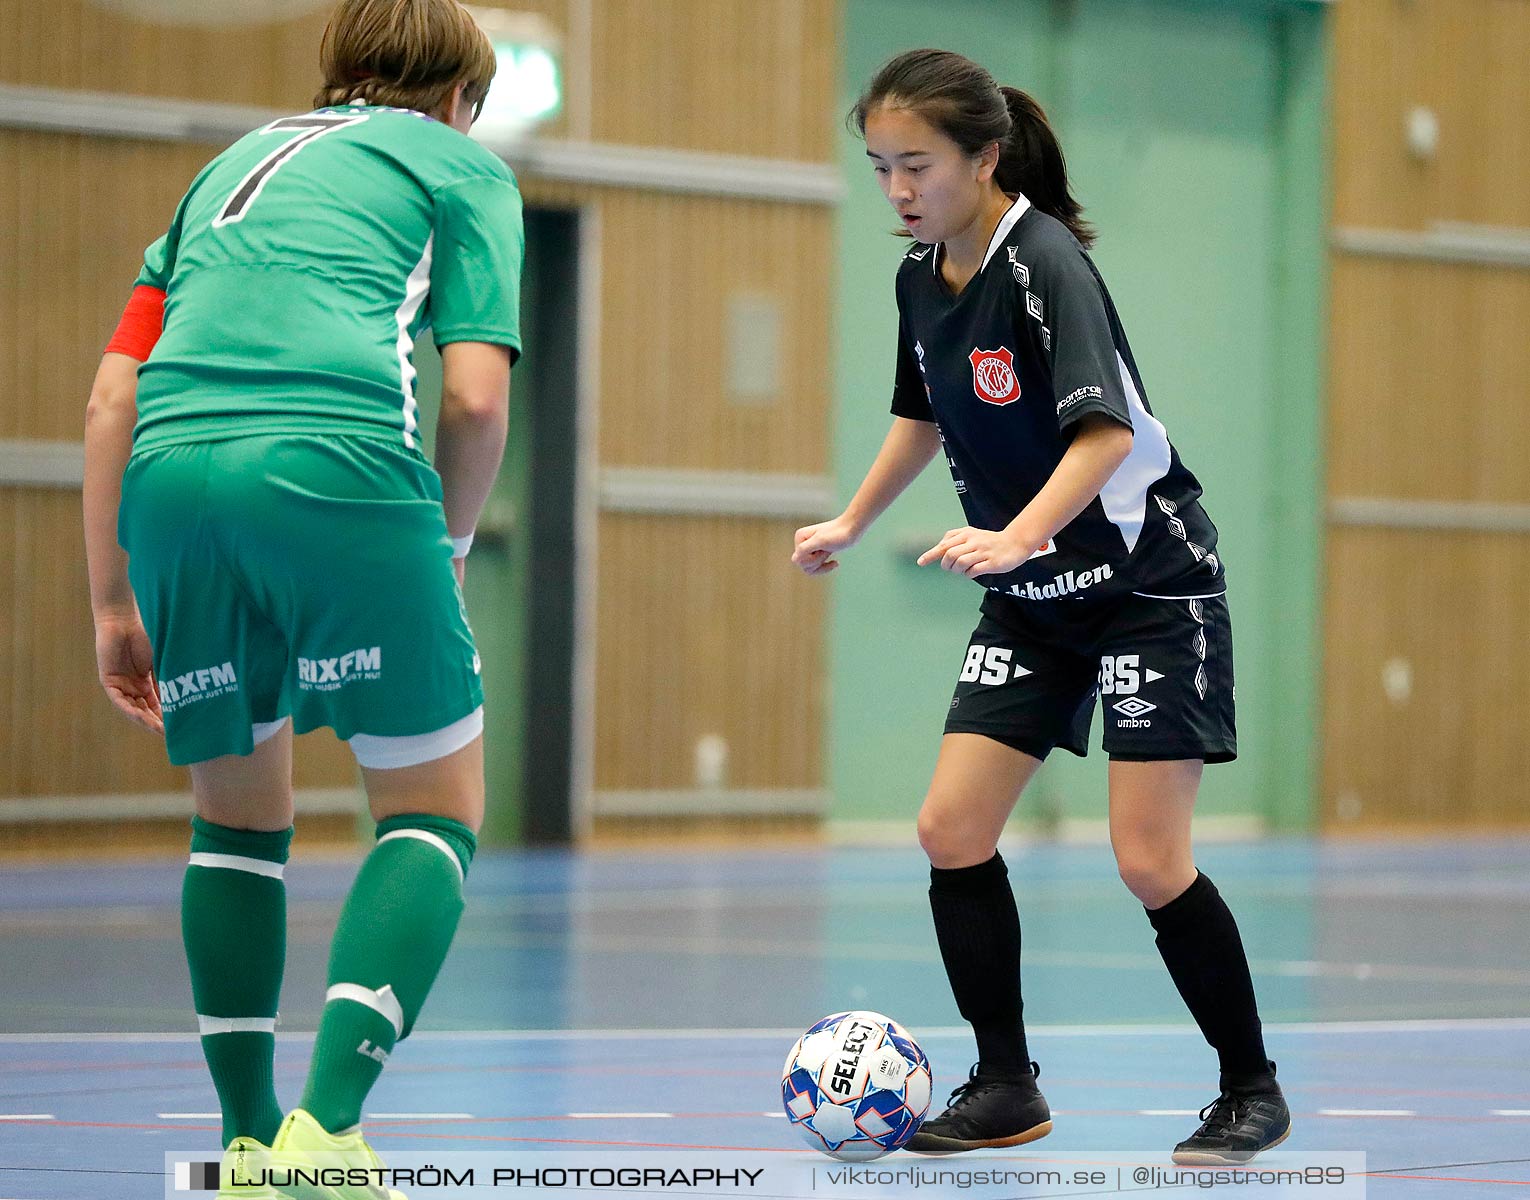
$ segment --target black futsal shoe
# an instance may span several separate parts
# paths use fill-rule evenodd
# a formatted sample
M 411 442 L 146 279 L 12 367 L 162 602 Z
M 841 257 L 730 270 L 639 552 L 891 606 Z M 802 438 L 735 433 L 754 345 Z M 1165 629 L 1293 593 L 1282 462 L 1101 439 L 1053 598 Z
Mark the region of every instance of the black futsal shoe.
M 1037 1085 L 1038 1066 L 1033 1061 L 1031 1072 L 998 1072 L 974 1064 L 967 1081 L 954 1090 L 944 1113 L 924 1123 L 905 1148 L 918 1153 L 943 1154 L 989 1147 L 1010 1147 L 1037 1140 L 1052 1131 L 1051 1112 Z
M 1289 1136 L 1291 1125 L 1290 1111 L 1275 1076 L 1275 1063 L 1269 1062 L 1269 1073 L 1244 1077 L 1223 1076 L 1219 1098 L 1200 1112 L 1203 1123 L 1193 1135 L 1176 1146 L 1172 1158 L 1177 1165 L 1234 1165 L 1246 1163 L 1262 1152 L 1278 1145 Z

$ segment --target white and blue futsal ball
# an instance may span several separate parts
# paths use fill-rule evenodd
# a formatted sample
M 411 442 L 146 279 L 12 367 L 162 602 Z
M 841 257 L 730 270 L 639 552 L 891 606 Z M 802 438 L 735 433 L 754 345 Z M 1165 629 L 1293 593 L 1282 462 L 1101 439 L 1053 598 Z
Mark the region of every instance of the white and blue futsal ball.
M 835 1013 L 814 1024 L 793 1046 L 783 1068 L 782 1093 L 786 1116 L 809 1144 L 835 1158 L 850 1161 L 872 1160 L 904 1146 L 915 1133 L 929 1110 L 932 1086 L 928 1057 L 906 1029 L 884 1015 L 869 1010 Z

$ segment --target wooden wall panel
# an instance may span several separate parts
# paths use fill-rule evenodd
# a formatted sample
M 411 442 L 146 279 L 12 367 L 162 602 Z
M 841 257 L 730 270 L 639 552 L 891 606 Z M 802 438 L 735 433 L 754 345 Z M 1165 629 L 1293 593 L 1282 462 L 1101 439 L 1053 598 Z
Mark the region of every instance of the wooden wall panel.
M 290 21 L 250 26 L 199 27 L 191 25 L 163 26 L 133 19 L 83 0 L 58 0 L 42 5 L 28 0 L 0 0 L 0 82 L 81 90 L 305 109 L 318 84 L 318 46 L 329 6 L 324 0 L 316 0 L 311 14 Z
M 593 23 L 588 47 L 570 17 L 578 0 L 477 0 L 478 6 L 538 14 L 562 36 L 566 108 L 541 130 L 546 137 L 570 136 L 569 104 L 588 94 L 594 141 L 820 162 L 830 161 L 839 117 L 836 75 L 839 3 L 830 0 L 589 0 Z M 61 0 L 45 5 L 26 0 L 0 0 L 0 83 L 304 109 L 318 85 L 318 45 L 330 4 L 317 0 L 311 13 L 293 20 L 245 26 L 162 26 L 129 18 L 85 0 Z
M 826 276 L 832 269 L 832 213 L 815 207 L 635 193 L 607 193 L 601 197 L 602 240 L 616 251 L 604 259 L 602 290 L 602 370 L 606 385 L 600 416 L 601 462 L 606 465 L 816 473 L 826 469 L 825 431 L 831 402 L 830 315 Z M 731 402 L 725 392 L 727 300 L 733 293 L 763 294 L 779 301 L 783 317 L 779 396 L 769 405 L 742 405 Z
M 600 529 L 595 787 L 602 789 L 694 787 L 694 746 L 702 735 L 719 734 L 730 746 L 727 786 L 738 788 L 807 788 L 821 786 L 825 710 L 823 686 L 825 587 L 789 565 L 794 523 L 770 520 L 605 514 Z
M 599 465 L 817 474 L 829 463 L 831 209 L 564 184 L 522 179 L 528 203 L 589 210 L 600 231 Z M 689 786 L 695 737 L 717 731 L 732 745 L 731 786 L 813 788 L 821 785 L 823 587 L 794 575 L 788 563 L 792 522 L 605 515 L 600 520 L 598 787 Z M 565 35 L 566 109 L 542 134 L 570 138 L 575 97 L 588 96 L 593 140 L 638 146 L 831 162 L 837 121 L 838 3 L 818 0 L 560 0 L 496 0 L 488 6 L 539 13 Z M 15 331 L 14 353 L 0 356 L 0 438 L 79 441 L 90 378 L 148 243 L 162 232 L 187 184 L 217 147 L 0 130 L 0 323 Z M 11 719 L 0 733 L 0 796 L 159 792 L 182 787 L 185 774 L 164 764 L 161 748 L 114 715 L 95 683 L 76 491 L 0 488 L 0 537 L 14 566 L 0 591 L 0 652 Z M 0 0 L 0 83 L 303 109 L 317 86 L 317 50 L 327 2 L 300 19 L 249 28 L 154 27 L 80 0 Z M 783 316 L 780 396 L 762 407 L 732 405 L 724 393 L 727 298 L 735 292 L 775 297 Z M 298 786 L 348 786 L 355 778 L 349 756 L 326 732 L 307 739 L 298 756 Z M 673 562 L 705 563 L 678 589 Z M 572 17 L 586 11 L 593 21 L 587 48 Z M 572 75 L 592 62 L 593 82 Z
M 0 131 L 0 158 L 12 167 L 0 175 L 0 322 L 15 332 L 14 353 L 0 356 L 0 438 L 80 441 L 84 409 L 96 363 L 138 271 L 144 247 L 161 233 L 185 188 L 215 150 L 206 146 L 96 138 L 31 131 Z M 184 787 L 185 774 L 165 763 L 162 746 L 115 716 L 96 685 L 78 492 L 34 489 L 0 489 L 0 523 L 13 563 L 0 604 L 6 634 L 0 667 L 8 681 L 11 716 L 0 736 L 0 796 L 166 791 Z M 349 753 L 326 731 L 301 739 L 295 778 L 298 787 L 350 786 L 357 778 Z
M 0 488 L 0 542 L 7 559 L 0 573 L 0 677 L 5 681 L 6 719 L 0 729 L 0 797 L 162 792 L 185 787 L 185 771 L 167 764 L 162 743 L 116 714 L 96 682 L 93 635 L 83 554 L 79 493 L 56 489 Z M 358 778 L 348 750 L 325 730 L 299 740 L 294 779 L 297 787 L 352 786 Z
M 1525 409 L 1530 388 L 1530 271 L 1337 255 L 1332 274 L 1334 350 L 1331 357 L 1330 488 L 1334 495 L 1530 503 L 1530 417 Z
M 27 0 L 0 0 L 0 83 L 263 106 L 304 112 L 310 105 L 319 85 L 319 45 L 332 0 L 314 0 L 309 14 L 285 21 L 242 25 L 161 25 L 133 19 L 85 0 L 56 0 L 46 5 Z M 570 0 L 473 0 L 476 7 L 540 15 L 558 35 L 565 37 Z M 542 128 L 544 136 L 562 136 L 566 117 L 559 113 Z
M 1346 0 L 1334 6 L 1334 216 L 1337 224 L 1416 230 L 1440 219 L 1502 226 L 1530 226 L 1530 141 L 1526 135 L 1526 115 L 1530 110 L 1530 7 L 1521 0 Z M 1409 153 L 1404 135 L 1406 113 L 1416 105 L 1429 106 L 1440 120 L 1438 157 L 1425 163 Z
M 594 0 L 596 13 L 593 58 L 594 141 L 809 161 L 830 162 L 839 113 L 836 72 L 840 26 L 837 0 Z
M 1530 781 L 1517 714 L 1530 648 L 1524 599 L 1530 588 L 1530 535 L 1330 525 L 1326 550 L 1323 815 L 1328 829 L 1429 826 L 1447 829 L 1530 824 Z M 1330 498 L 1379 502 L 1398 499 L 1498 506 L 1530 505 L 1530 337 L 1530 271 L 1510 265 L 1458 264 L 1335 251 L 1330 311 L 1328 485 Z M 1530 229 L 1530 6 L 1516 0 L 1348 0 L 1334 7 L 1334 224 L 1411 233 L 1445 222 Z M 1441 122 L 1438 154 L 1422 160 L 1407 150 L 1403 123 L 1414 104 L 1432 108 Z
M 1330 747 L 1324 768 L 1323 817 L 1328 828 L 1346 830 L 1433 825 L 1448 830 L 1530 824 L 1530 761 L 1524 729 L 1524 682 L 1530 671 L 1530 555 L 1524 536 L 1340 528 L 1331 533 L 1327 601 L 1326 721 Z
M 144 248 L 164 232 L 185 189 L 213 152 L 210 147 L 165 143 L 143 143 L 40 132 L 0 130 L 0 158 L 11 167 L 0 175 L 0 325 L 16 332 L 15 353 L 0 356 L 0 380 L 5 399 L 0 405 L 0 437 L 79 441 L 84 409 L 96 365 L 141 267 Z

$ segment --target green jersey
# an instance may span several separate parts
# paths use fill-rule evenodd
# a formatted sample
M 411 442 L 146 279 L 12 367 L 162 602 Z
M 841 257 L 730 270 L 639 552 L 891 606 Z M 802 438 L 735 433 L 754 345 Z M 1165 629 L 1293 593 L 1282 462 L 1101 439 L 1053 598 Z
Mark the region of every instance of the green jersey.
M 418 453 L 413 346 L 420 333 L 430 327 L 437 345 L 474 340 L 520 349 L 518 292 L 524 247 L 521 201 L 513 175 L 500 159 L 456 130 L 416 112 L 357 103 L 284 118 L 247 135 L 204 167 L 182 200 L 167 234 L 148 249 L 139 282 L 167 293 L 163 335 L 139 375 L 136 449 L 249 435 L 334 433 L 389 438 Z

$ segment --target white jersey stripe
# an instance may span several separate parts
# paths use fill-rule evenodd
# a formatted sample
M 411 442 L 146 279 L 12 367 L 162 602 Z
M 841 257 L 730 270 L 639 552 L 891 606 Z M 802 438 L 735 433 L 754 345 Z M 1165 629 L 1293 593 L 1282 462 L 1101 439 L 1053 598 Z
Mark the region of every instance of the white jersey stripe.
M 1018 194 L 1016 199 L 1001 218 L 986 250 L 979 271 L 984 268 L 1018 221 L 1032 205 L 1023 194 Z M 944 247 L 944 243 L 939 243 L 936 253 L 930 256 L 933 271 L 938 278 L 939 272 L 939 265 Z M 923 255 L 915 255 L 911 252 L 908 256 L 918 261 Z
M 983 258 L 982 265 L 984 267 L 1004 242 L 1012 228 L 1031 206 L 1029 199 L 1022 194 L 1017 194 L 1017 198 L 1000 220 L 991 239 Z
M 1100 497 L 1106 516 L 1120 531 L 1129 555 L 1135 548 L 1144 523 L 1149 488 L 1168 473 L 1171 465 L 1171 453 L 1165 427 L 1146 410 L 1127 365 L 1118 350 L 1116 356 L 1132 423 L 1134 439 L 1130 454 L 1102 489 Z
M 405 296 L 396 314 L 398 334 L 397 347 L 403 403 L 402 407 L 403 429 L 405 446 L 411 449 L 415 447 L 414 435 L 418 428 L 418 407 L 414 389 L 417 373 L 411 361 L 411 356 L 414 344 L 409 328 L 428 294 L 433 253 L 433 233 L 427 237 L 421 259 L 408 277 Z

